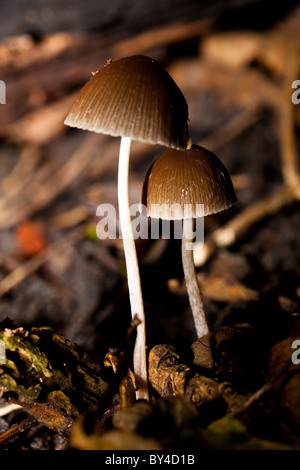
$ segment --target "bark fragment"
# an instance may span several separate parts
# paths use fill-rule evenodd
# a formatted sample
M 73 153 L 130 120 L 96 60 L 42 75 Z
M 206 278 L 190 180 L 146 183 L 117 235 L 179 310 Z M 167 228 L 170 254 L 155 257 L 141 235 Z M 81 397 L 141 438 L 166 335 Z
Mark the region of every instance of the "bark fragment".
M 95 405 L 107 388 L 107 379 L 101 369 L 100 365 L 92 361 L 85 352 L 62 336 L 47 329 L 33 328 L 29 329 L 13 327 L 6 319 L 0 326 L 0 340 L 4 342 L 6 359 L 4 364 L 0 364 L 0 387 L 1 395 L 6 399 L 21 406 L 35 416 L 39 422 L 67 436 L 74 420 L 78 415 L 86 411 L 90 406 Z
M 192 368 L 185 364 L 177 352 L 172 346 L 162 344 L 156 346 L 150 351 L 149 358 L 149 380 L 153 388 L 161 397 L 180 396 L 184 396 L 189 399 L 192 403 L 198 407 L 206 407 L 212 404 L 219 405 L 214 408 L 222 414 L 226 411 L 232 410 L 244 397 L 235 391 L 229 382 L 220 382 L 212 378 L 201 375 Z

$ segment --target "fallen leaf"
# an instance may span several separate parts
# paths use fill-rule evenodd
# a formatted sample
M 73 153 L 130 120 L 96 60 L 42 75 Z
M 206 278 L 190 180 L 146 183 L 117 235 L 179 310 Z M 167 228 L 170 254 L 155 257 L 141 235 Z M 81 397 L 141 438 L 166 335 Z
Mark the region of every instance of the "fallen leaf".
M 267 380 L 271 379 L 279 373 L 281 369 L 284 371 L 275 382 L 274 385 L 274 389 L 278 394 L 281 406 L 290 416 L 296 425 L 300 426 L 300 409 L 299 405 L 300 401 L 300 366 L 299 359 L 300 355 L 299 351 L 299 347 L 296 342 L 300 340 L 300 321 L 298 321 L 295 329 L 290 336 L 277 343 L 272 346 L 270 354 L 270 358 L 267 375 Z M 284 370 L 284 366 L 291 360 L 289 370 Z
M 235 277 L 228 272 L 221 274 L 216 273 L 212 273 L 206 276 L 199 274 L 198 277 L 203 296 L 215 301 L 222 302 L 254 301 L 259 301 L 259 292 L 246 286 L 238 281 Z
M 152 438 L 147 438 L 143 437 L 138 434 L 126 431 L 112 430 L 107 432 L 102 435 L 94 433 L 86 434 L 81 424 L 80 419 L 74 423 L 72 430 L 71 441 L 72 447 L 82 450 L 162 450 L 162 448 L 156 440 Z

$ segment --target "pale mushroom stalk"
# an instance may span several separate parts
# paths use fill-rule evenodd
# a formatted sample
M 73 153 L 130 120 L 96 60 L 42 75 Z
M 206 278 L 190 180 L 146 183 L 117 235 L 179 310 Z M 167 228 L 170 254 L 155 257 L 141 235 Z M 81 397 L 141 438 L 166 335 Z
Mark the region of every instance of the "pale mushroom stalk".
M 136 399 L 149 400 L 147 380 L 146 345 L 145 318 L 140 277 L 135 242 L 131 222 L 128 184 L 129 164 L 131 141 L 130 137 L 122 137 L 120 146 L 118 176 L 118 192 L 119 218 L 123 242 L 127 274 L 127 278 L 132 318 L 136 315 L 141 322 L 137 328 L 137 333 L 133 359 L 133 363 L 137 390 L 136 391 Z
M 182 240 L 182 261 L 187 291 L 197 334 L 198 338 L 200 338 L 209 332 L 209 327 L 204 307 L 195 267 L 193 255 L 193 219 L 183 219 Z
M 136 398 L 148 398 L 145 341 L 145 326 L 143 305 L 135 242 L 133 237 L 128 198 L 128 171 L 130 144 L 132 139 L 150 144 L 159 144 L 178 149 L 185 149 L 189 144 L 188 121 L 188 106 L 182 93 L 167 71 L 152 58 L 140 54 L 115 60 L 108 60 L 106 65 L 92 75 L 89 81 L 83 86 L 73 104 L 64 123 L 69 126 L 122 138 L 121 143 L 119 169 L 119 206 L 120 224 L 124 239 L 124 249 L 128 274 L 128 287 L 133 318 L 136 314 L 141 322 L 137 331 L 137 341 L 134 357 L 134 369 L 138 387 Z
M 141 195 L 141 204 L 146 207 L 148 217 L 172 220 L 182 220 L 182 260 L 186 283 L 187 291 L 198 337 L 204 336 L 209 330 L 195 269 L 193 250 L 194 231 L 193 223 L 195 219 L 217 213 L 230 208 L 236 201 L 236 195 L 228 172 L 218 157 L 203 147 L 193 145 L 187 150 L 168 149 L 155 160 L 145 175 Z

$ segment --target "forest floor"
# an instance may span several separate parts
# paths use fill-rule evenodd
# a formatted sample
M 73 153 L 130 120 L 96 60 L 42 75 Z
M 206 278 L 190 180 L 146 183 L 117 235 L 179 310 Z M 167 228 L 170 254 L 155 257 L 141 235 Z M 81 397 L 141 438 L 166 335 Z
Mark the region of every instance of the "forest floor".
M 293 81 L 299 79 L 299 8 L 263 29 L 232 29 L 224 27 L 220 18 L 173 21 L 153 29 L 127 36 L 97 32 L 54 32 L 37 39 L 25 34 L 0 40 L 0 77 L 7 85 L 7 100 L 0 110 L 0 338 L 5 342 L 7 363 L 0 365 L 0 448 L 9 450 L 108 449 L 300 449 L 300 354 L 296 354 L 300 343 L 300 215 L 298 166 L 300 107 L 292 102 Z M 189 107 L 190 134 L 192 141 L 216 153 L 230 173 L 237 196 L 237 204 L 227 211 L 205 218 L 205 244 L 195 249 L 195 264 L 212 332 L 197 341 L 183 276 L 180 240 L 136 240 L 145 307 L 150 386 L 150 403 L 134 403 L 132 377 L 127 371 L 133 339 L 122 239 L 98 240 L 96 208 L 102 203 L 117 205 L 118 138 L 68 128 L 62 123 L 77 93 L 93 71 L 108 60 L 139 53 L 151 56 L 164 65 L 183 92 Z M 130 169 L 130 202 L 138 202 L 144 175 L 153 161 L 165 148 L 133 141 Z M 114 360 L 123 374 L 113 373 Z M 9 411 L 7 404 L 22 405 Z M 46 356 L 47 366 L 39 361 Z

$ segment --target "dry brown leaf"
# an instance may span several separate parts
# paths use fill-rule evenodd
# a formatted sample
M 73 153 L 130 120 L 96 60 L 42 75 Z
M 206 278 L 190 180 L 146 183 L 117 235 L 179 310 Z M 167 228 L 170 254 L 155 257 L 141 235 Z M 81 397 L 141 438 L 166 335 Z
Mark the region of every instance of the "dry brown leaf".
M 228 272 L 221 274 L 216 273 L 212 273 L 207 276 L 199 274 L 198 276 L 203 296 L 215 301 L 224 302 L 253 301 L 259 301 L 259 292 L 246 286 L 241 283 L 232 275 Z
M 102 435 L 96 434 L 86 434 L 81 425 L 80 421 L 77 421 L 73 426 L 71 440 L 71 444 L 74 448 L 82 450 L 163 450 L 156 440 L 152 438 L 145 438 L 137 434 L 126 431 L 113 430 L 107 432 Z
M 261 43 L 262 39 L 259 33 L 251 31 L 231 31 L 227 32 L 223 32 L 214 34 L 207 37 L 202 41 L 201 48 L 202 56 L 207 60 L 216 62 L 230 68 L 244 67 L 250 64 L 257 55 L 261 47 Z
M 300 340 L 300 321 L 298 321 L 292 335 L 273 345 L 270 354 L 270 359 L 267 376 L 267 381 L 273 378 L 288 362 L 290 360 L 291 364 L 288 370 L 283 373 L 277 380 L 274 385 L 274 389 L 278 393 L 281 406 L 289 412 L 294 422 L 299 426 L 300 424 L 300 409 L 299 405 L 300 401 L 300 364 L 299 362 L 300 354 L 299 350 L 300 344 L 295 342 Z

